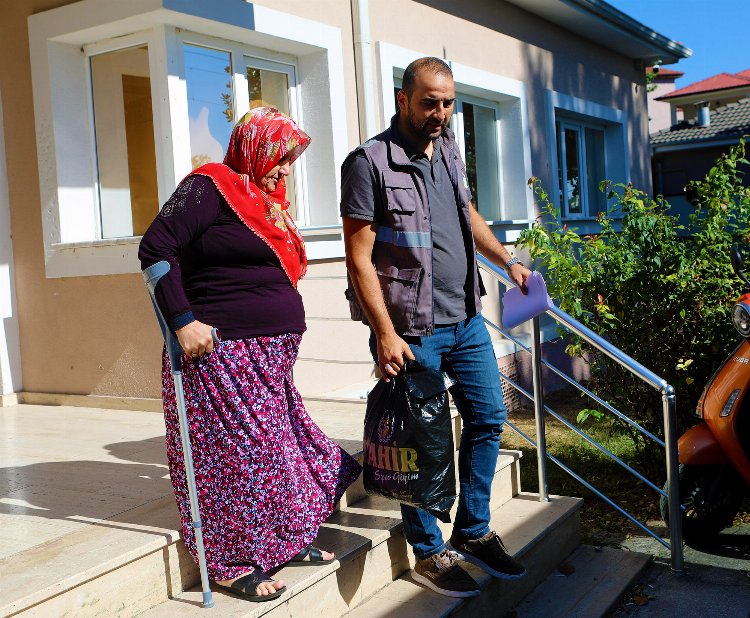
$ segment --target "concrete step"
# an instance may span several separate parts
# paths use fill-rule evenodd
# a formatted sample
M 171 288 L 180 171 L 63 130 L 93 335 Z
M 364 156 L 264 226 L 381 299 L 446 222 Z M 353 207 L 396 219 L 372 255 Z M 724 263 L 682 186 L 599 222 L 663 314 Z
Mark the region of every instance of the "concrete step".
M 76 531 L 61 535 L 0 560 L 3 585 L 0 589 L 0 616 L 76 616 L 97 616 L 132 615 L 156 605 L 199 582 L 199 571 L 181 541 L 181 530 L 173 495 L 165 495 L 144 505 L 118 513 L 110 518 L 92 522 Z M 341 501 L 344 505 L 360 502 L 366 495 L 360 477 L 347 491 Z
M 549 502 L 540 502 L 534 494 L 521 493 L 493 512 L 491 525 L 502 538 L 509 552 L 525 564 L 528 574 L 524 579 L 511 582 L 494 579 L 472 565 L 464 563 L 465 567 L 483 588 L 482 595 L 469 599 L 455 599 L 439 595 L 415 583 L 408 573 L 402 576 L 347 613 L 347 618 L 374 618 L 392 616 L 407 616 L 411 618 L 437 618 L 449 616 L 464 616 L 474 618 L 504 616 L 578 545 L 580 541 L 578 511 L 582 501 L 575 498 L 552 496 Z
M 173 496 L 165 495 L 132 509 L 128 509 L 67 534 L 62 535 L 0 560 L 3 584 L 0 590 L 0 616 L 131 616 L 157 605 L 199 583 L 198 571 L 183 545 Z M 371 510 L 392 511 L 394 504 L 384 500 L 377 509 L 373 504 L 381 498 L 366 498 L 361 478 L 347 491 L 339 506 L 344 511 L 335 513 L 321 531 L 320 545 L 334 549 L 341 562 L 355 562 L 353 573 L 361 569 L 356 560 L 365 558 L 378 566 L 375 574 L 356 587 L 365 595 L 375 591 L 367 586 L 381 586 L 378 577 L 387 574 L 387 582 L 397 575 L 381 569 L 382 560 L 371 557 L 378 552 L 387 556 L 392 552 L 394 541 L 404 551 L 405 545 L 400 535 L 400 512 L 394 511 L 391 523 L 387 516 L 366 516 Z M 519 491 L 518 452 L 506 451 L 499 458 L 493 493 L 493 505 L 499 505 Z M 288 579 L 300 578 L 302 589 L 309 587 L 323 574 L 318 568 L 298 567 Z M 366 518 L 366 525 L 358 526 L 356 515 Z M 343 431 L 322 419 L 332 432 Z M 349 441 L 345 444 L 351 452 L 355 441 Z M 391 540 L 394 535 L 401 540 Z
M 15 451 L 6 454 L 0 478 L 9 485 L 0 505 L 7 540 L 0 558 L 0 616 L 132 616 L 154 607 L 199 583 L 197 568 L 183 546 L 171 487 L 166 472 L 161 416 L 140 412 L 90 410 L 83 408 L 60 409 L 40 406 L 18 406 L 7 409 L 7 419 L 15 419 Z M 366 497 L 361 479 L 346 492 L 339 509 L 321 530 L 320 545 L 335 550 L 340 561 L 327 567 L 296 567 L 287 577 L 291 591 L 278 605 L 304 590 L 315 598 L 325 587 L 315 590 L 317 580 L 330 576 L 330 582 L 339 582 L 328 591 L 346 610 L 407 570 L 410 558 L 401 531 L 400 512 L 394 502 Z M 305 404 L 318 425 L 352 455 L 359 458 L 365 405 L 342 401 L 310 401 Z M 502 451 L 493 484 L 492 508 L 498 508 L 520 491 L 519 452 Z M 55 460 L 38 462 L 39 440 Z M 171 615 L 181 615 L 189 606 L 181 599 Z M 461 421 L 453 411 L 456 444 Z M 17 459 L 7 458 L 21 450 L 29 453 Z M 68 436 L 87 436 L 72 442 Z M 242 611 L 253 604 L 242 602 Z
M 0 589 L 0 615 L 33 617 L 94 616 L 128 615 L 159 602 L 165 597 L 195 583 L 195 569 L 192 559 L 179 541 L 178 519 L 173 496 L 166 496 L 120 514 L 110 519 L 95 522 L 78 531 L 61 536 L 13 555 L 0 561 L 3 585 Z
M 145 610 L 198 583 L 198 570 L 181 542 L 181 532 L 171 484 L 168 480 L 161 414 L 125 411 L 105 411 L 81 408 L 63 409 L 41 406 L 18 406 L 3 410 L 8 439 L 16 443 L 12 452 L 2 452 L 0 514 L 6 534 L 0 533 L 3 544 L 0 560 L 0 616 L 127 616 Z M 311 402 L 306 405 L 320 427 L 354 457 L 360 457 L 364 403 L 334 402 Z M 348 489 L 341 502 L 351 505 L 366 496 L 360 480 Z M 39 458 L 39 453 L 49 453 L 50 461 Z
M 397 578 L 413 565 L 413 556 L 403 536 L 400 509 L 396 502 L 377 496 L 369 496 L 350 506 L 343 506 L 321 528 L 316 544 L 335 552 L 338 561 L 330 565 L 284 567 L 273 574 L 286 582 L 287 592 L 276 600 L 260 604 L 251 603 L 227 593 L 214 586 L 217 615 L 247 618 L 315 615 L 324 613 L 328 616 L 339 616 Z M 519 475 L 519 452 L 504 450 L 499 458 L 493 485 L 491 505 L 493 509 L 501 508 L 510 501 L 517 492 Z M 177 615 L 189 617 L 202 615 L 200 590 L 196 587 L 141 614 L 142 618 L 165 618 Z
M 630 587 L 653 559 L 650 555 L 604 547 L 581 546 L 564 562 L 564 567 L 553 573 L 519 604 L 517 611 L 518 618 L 598 618 L 608 615 L 620 598 Z
M 295 365 L 295 384 L 304 398 L 321 396 L 351 384 L 365 381 L 372 377 L 373 367 L 371 360 L 341 361 L 337 359 L 323 358 L 316 352 L 311 352 L 309 356 L 300 357 Z

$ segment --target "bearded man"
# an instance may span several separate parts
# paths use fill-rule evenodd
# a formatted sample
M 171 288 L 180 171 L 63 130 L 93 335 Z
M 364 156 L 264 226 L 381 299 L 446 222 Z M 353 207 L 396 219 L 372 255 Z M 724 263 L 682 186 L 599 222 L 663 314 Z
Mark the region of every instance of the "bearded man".
M 450 391 L 463 422 L 459 454 L 459 504 L 450 543 L 444 542 L 435 517 L 424 510 L 401 505 L 405 535 L 417 559 L 412 578 L 439 593 L 454 597 L 477 596 L 481 589 L 457 561 L 470 561 L 497 578 L 516 579 L 526 574 L 524 567 L 507 553 L 498 535 L 490 529 L 490 494 L 503 424 L 507 417 L 492 343 L 480 312 L 483 290 L 477 267 L 476 250 L 507 271 L 520 287 L 531 272 L 506 250 L 474 207 L 460 150 L 448 125 L 456 101 L 452 70 L 443 60 L 429 57 L 416 60 L 407 67 L 397 99 L 398 111 L 387 130 L 361 145 L 348 156 L 342 167 L 342 214 L 349 284 L 347 293 L 353 318 L 371 326 L 370 349 L 384 379 L 388 380 L 401 372 L 407 359 L 446 373 L 456 382 Z
M 473 204 L 460 149 L 448 126 L 455 101 L 455 88 L 451 68 L 439 58 L 420 58 L 407 66 L 398 96 L 398 111 L 387 130 L 354 149 L 342 166 L 341 206 L 349 283 L 347 293 L 353 318 L 371 327 L 370 350 L 385 381 L 399 374 L 407 359 L 446 373 L 456 381 L 450 392 L 463 421 L 458 463 L 460 492 L 458 508 L 451 538 L 446 545 L 434 516 L 421 509 L 401 505 L 405 536 L 417 557 L 413 578 L 441 594 L 454 597 L 478 596 L 479 586 L 457 561 L 465 560 L 476 564 L 495 577 L 514 580 L 527 574 L 523 566 L 508 554 L 498 535 L 490 529 L 490 491 L 506 412 L 494 350 L 481 313 L 482 284 L 477 267 L 476 250 L 507 271 L 516 284 L 523 287 L 530 271 L 499 242 Z

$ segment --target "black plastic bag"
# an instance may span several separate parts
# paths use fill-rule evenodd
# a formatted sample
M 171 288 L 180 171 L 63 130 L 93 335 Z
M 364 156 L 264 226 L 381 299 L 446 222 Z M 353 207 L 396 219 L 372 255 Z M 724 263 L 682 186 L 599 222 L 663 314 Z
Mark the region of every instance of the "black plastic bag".
M 431 513 L 444 522 L 450 522 L 449 512 L 456 498 L 453 434 L 447 389 L 451 384 L 442 372 L 431 370 L 410 361 L 406 369 L 388 383 L 381 379 L 369 394 L 365 419 L 363 480 L 366 491 L 397 500 L 402 503 L 421 508 Z

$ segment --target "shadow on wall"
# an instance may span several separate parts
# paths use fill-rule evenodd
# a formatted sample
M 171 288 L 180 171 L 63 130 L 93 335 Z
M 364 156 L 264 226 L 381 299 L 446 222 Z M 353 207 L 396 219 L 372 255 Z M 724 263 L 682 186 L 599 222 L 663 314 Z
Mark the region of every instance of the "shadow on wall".
M 550 126 L 546 118 L 545 91 L 551 90 L 623 111 L 628 119 L 636 119 L 628 122 L 627 132 L 630 156 L 630 175 L 637 187 L 650 191 L 650 173 L 646 103 L 645 76 L 632 59 L 626 58 L 513 5 L 495 0 L 456 3 L 451 0 L 415 0 L 419 3 L 522 42 L 520 55 L 492 59 L 490 71 L 519 79 L 527 84 L 530 139 L 534 175 L 540 177 L 545 187 L 550 191 L 557 179 L 555 170 L 550 169 L 550 140 L 554 139 L 554 127 Z M 442 42 L 449 58 L 459 42 L 451 39 Z M 626 179 L 612 178 L 618 182 Z

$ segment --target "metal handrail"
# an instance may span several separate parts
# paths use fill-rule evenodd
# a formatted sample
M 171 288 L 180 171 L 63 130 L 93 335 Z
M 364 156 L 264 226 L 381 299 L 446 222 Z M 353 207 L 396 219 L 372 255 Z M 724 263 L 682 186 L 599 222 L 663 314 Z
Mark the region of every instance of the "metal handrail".
M 527 348 L 485 317 L 485 321 L 492 327 L 507 336 L 523 349 L 531 353 L 532 361 L 533 396 L 500 372 L 502 377 L 527 397 L 531 398 L 534 404 L 537 441 L 533 440 L 509 422 L 509 426 L 537 449 L 539 490 L 540 501 L 549 501 L 547 481 L 546 462 L 548 458 L 671 551 L 671 570 L 675 575 L 684 574 L 684 562 L 682 542 L 681 513 L 678 490 L 678 460 L 675 409 L 675 393 L 673 387 L 660 377 L 599 335 L 559 308 L 554 307 L 544 312 L 662 394 L 664 433 L 663 442 L 636 423 L 542 359 L 542 347 L 539 315 L 532 319 L 531 347 Z M 670 543 L 666 542 L 589 483 L 547 452 L 545 434 L 545 412 L 553 414 L 557 419 L 561 418 L 544 404 L 544 393 L 542 381 L 542 370 L 544 366 L 548 367 L 636 428 L 643 434 L 665 448 L 667 475 L 667 490 L 670 524 Z M 479 265 L 507 288 L 515 286 L 506 273 L 482 255 L 477 255 Z M 633 474 L 664 496 L 664 492 L 616 457 L 605 448 L 579 430 L 573 428 L 579 434 Z
M 659 438 L 635 421 L 619 411 L 607 402 L 547 361 L 542 360 L 542 364 L 548 369 L 567 382 L 577 388 L 582 392 L 625 422 L 629 424 L 641 433 L 655 442 L 663 448 L 665 445 L 664 441 Z M 519 341 L 516 337 L 505 331 L 499 326 L 485 318 L 485 323 L 508 338 L 525 351 L 531 353 L 531 349 Z
M 605 447 L 550 408 L 545 405 L 544 410 L 551 415 L 561 423 L 576 433 L 583 439 L 589 443 L 616 463 L 664 497 L 668 497 L 667 492 L 657 486 L 651 481 L 623 461 Z M 500 375 L 520 393 L 533 402 L 535 398 L 529 392 L 501 371 L 499 371 Z M 511 425 L 516 432 L 520 433 L 516 428 Z

